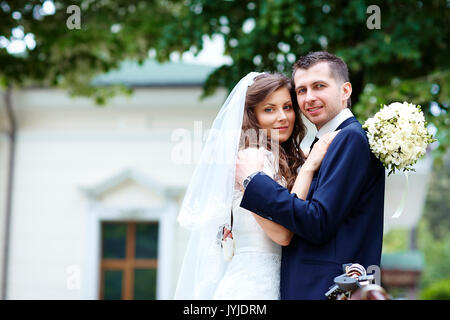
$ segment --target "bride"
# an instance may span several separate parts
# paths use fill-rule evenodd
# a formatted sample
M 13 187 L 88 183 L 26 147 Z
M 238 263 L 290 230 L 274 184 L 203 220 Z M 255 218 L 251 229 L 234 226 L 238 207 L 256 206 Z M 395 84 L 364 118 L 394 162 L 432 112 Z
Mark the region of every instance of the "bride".
M 242 188 L 235 184 L 235 167 L 237 159 L 249 152 L 256 152 L 264 158 L 264 166 L 261 170 L 300 198 L 305 199 L 312 179 L 312 172 L 318 169 L 328 147 L 336 133 L 327 134 L 317 142 L 307 158 L 300 148 L 300 144 L 306 133 L 306 128 L 302 121 L 293 91 L 290 79 L 281 74 L 257 73 L 252 72 L 240 80 L 226 100 L 214 122 L 189 185 L 177 220 L 183 226 L 191 230 L 191 234 L 181 270 L 175 294 L 175 299 L 212 299 L 271 300 L 280 298 L 279 287 L 281 256 L 281 247 L 289 244 L 294 233 L 280 225 L 276 224 L 240 207 L 243 194 Z M 233 253 L 231 259 L 225 255 L 226 244 L 231 240 Z

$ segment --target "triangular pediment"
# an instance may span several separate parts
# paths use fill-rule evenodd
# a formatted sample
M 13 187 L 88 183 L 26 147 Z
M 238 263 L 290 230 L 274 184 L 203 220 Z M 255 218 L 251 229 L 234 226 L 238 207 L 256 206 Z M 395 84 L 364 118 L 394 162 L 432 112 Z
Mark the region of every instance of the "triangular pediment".
M 81 188 L 84 193 L 90 198 L 109 205 L 120 206 L 135 206 L 139 207 L 148 206 L 159 206 L 174 200 L 178 192 L 172 188 L 137 170 L 133 169 L 126 169 L 116 174 L 105 179 L 91 186 Z

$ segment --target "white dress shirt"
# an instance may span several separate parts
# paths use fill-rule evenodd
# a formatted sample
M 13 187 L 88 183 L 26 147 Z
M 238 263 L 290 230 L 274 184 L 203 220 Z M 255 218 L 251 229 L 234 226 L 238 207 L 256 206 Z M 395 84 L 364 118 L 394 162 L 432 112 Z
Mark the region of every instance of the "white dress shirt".
M 354 116 L 350 109 L 349 108 L 345 108 L 338 114 L 332 119 L 325 124 L 325 125 L 321 127 L 319 131 L 317 132 L 316 137 L 320 139 L 324 134 L 333 132 L 334 131 L 338 128 L 340 124 L 341 124 L 346 120 L 351 117 Z
M 337 115 L 323 126 L 321 128 L 316 134 L 316 136 L 319 140 L 324 134 L 332 132 L 336 130 L 339 126 L 341 124 L 346 120 L 351 117 L 354 116 L 350 109 L 349 108 L 345 108 Z M 297 172 L 298 174 L 302 166 L 299 166 L 298 170 L 297 168 Z M 304 151 L 306 150 L 305 148 Z

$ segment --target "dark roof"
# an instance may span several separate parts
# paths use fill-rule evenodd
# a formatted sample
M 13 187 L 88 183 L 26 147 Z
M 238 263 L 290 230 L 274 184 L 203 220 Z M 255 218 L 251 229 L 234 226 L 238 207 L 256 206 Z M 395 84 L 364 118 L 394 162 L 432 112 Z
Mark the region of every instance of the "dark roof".
M 403 251 L 405 252 L 384 253 L 382 254 L 381 263 L 381 269 L 391 269 L 404 270 L 419 271 L 423 270 L 424 264 L 424 256 L 422 252 L 418 251 Z
M 152 60 L 147 60 L 141 65 L 133 61 L 124 61 L 117 70 L 114 70 L 94 78 L 93 84 L 101 86 L 106 85 L 120 84 L 131 87 L 150 87 L 154 86 L 161 87 L 188 86 L 203 86 L 208 76 L 216 67 L 193 64 L 177 63 L 171 62 L 160 64 Z

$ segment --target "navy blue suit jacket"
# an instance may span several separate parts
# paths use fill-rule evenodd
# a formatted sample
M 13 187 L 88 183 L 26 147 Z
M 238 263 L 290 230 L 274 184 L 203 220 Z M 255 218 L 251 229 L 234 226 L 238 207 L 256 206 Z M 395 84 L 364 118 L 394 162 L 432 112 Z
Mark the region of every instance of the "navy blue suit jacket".
M 333 283 L 333 278 L 343 273 L 342 263 L 359 263 L 366 268 L 371 265 L 380 265 L 383 231 L 383 219 L 385 180 L 385 170 L 381 163 L 371 152 L 365 132 L 354 116 L 343 122 L 337 129 L 342 129 L 330 145 L 319 169 L 314 176 L 306 200 L 302 200 L 281 186 L 266 175 L 259 173 L 248 184 L 241 203 L 242 207 L 286 227 L 295 233 L 289 245 L 282 248 L 281 276 L 280 283 L 281 299 L 326 299 L 325 294 Z

